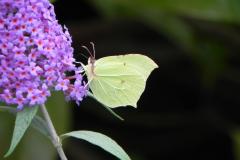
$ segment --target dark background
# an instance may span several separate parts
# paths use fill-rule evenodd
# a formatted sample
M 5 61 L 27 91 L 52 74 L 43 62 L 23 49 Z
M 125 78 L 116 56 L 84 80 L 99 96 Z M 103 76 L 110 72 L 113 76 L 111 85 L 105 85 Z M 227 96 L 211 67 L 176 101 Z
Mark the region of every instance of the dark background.
M 161 21 L 160 25 L 155 26 L 148 21 L 141 18 L 141 14 L 131 13 L 131 7 L 129 11 L 121 5 L 119 0 L 116 9 L 112 8 L 112 14 L 106 13 L 93 1 L 78 1 L 70 0 L 66 1 L 58 0 L 54 5 L 59 22 L 68 26 L 73 38 L 76 59 L 87 64 L 87 60 L 79 53 L 88 54 L 80 45 L 90 46 L 89 42 L 95 42 L 97 58 L 111 55 L 131 53 L 142 53 L 152 58 L 160 66 L 151 75 L 147 83 L 147 87 L 138 104 L 138 110 L 130 107 L 114 109 L 126 120 L 122 122 L 112 116 L 94 100 L 88 98 L 83 101 L 80 107 L 73 107 L 74 119 L 72 126 L 72 130 L 88 129 L 100 132 L 110 136 L 122 146 L 134 160 L 173 160 L 177 159 L 192 160 L 239 160 L 239 134 L 238 130 L 239 116 L 239 81 L 239 27 L 238 22 L 219 19 L 214 19 L 189 14 L 167 11 L 162 14 L 166 17 L 154 18 Z M 98 160 L 116 159 L 97 147 L 88 144 L 82 141 L 70 140 L 65 148 L 69 159 Z M 173 17 L 187 25 L 187 29 L 180 30 L 181 26 L 171 26 L 175 24 L 167 21 Z M 184 37 L 190 32 L 193 36 L 192 41 Z M 167 27 L 176 27 L 175 33 L 170 32 Z M 106 6 L 108 1 L 102 1 Z M 136 11 L 138 6 L 134 6 Z M 186 30 L 186 35 L 182 32 Z

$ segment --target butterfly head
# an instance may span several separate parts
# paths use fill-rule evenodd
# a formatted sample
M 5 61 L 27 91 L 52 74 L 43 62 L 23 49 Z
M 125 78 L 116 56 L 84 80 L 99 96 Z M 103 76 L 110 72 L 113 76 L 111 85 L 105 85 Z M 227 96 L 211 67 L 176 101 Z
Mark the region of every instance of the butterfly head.
M 94 66 L 96 59 L 95 61 L 95 57 L 90 56 L 88 59 L 88 64 L 92 66 Z
M 85 46 L 81 46 L 85 49 L 86 49 L 90 56 L 88 59 L 88 66 L 90 67 L 90 71 L 91 75 L 95 76 L 93 75 L 95 75 L 94 71 L 95 61 L 96 61 L 95 56 L 95 47 L 93 42 L 90 42 L 90 43 L 92 47 L 92 51 L 91 51 Z

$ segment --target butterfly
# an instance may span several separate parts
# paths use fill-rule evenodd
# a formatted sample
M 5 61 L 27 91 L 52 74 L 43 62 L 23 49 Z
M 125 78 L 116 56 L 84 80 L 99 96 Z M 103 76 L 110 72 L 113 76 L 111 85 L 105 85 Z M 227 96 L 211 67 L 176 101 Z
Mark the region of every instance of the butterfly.
M 153 60 L 146 56 L 141 54 L 131 54 L 111 56 L 104 57 L 96 60 L 95 57 L 95 48 L 92 42 L 91 43 L 93 50 L 93 54 L 87 47 L 83 46 L 89 53 L 91 55 L 88 59 L 88 65 L 82 65 L 85 72 L 87 76 L 89 88 L 90 88 L 92 96 L 101 103 L 106 106 L 112 108 L 123 106 L 132 106 L 137 108 L 137 103 L 145 89 L 146 83 L 149 76 L 152 71 L 156 68 L 158 68 L 158 66 Z

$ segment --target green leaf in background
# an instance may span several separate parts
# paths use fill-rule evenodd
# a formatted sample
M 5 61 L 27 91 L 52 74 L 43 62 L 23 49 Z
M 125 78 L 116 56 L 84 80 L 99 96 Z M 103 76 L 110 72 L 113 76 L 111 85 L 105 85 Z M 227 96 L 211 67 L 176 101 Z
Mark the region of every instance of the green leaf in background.
M 13 160 L 51 160 L 56 159 L 57 156 L 56 151 L 51 142 L 51 141 L 41 134 L 34 129 L 30 129 L 27 133 L 27 137 L 24 138 L 23 143 L 21 143 L 21 148 L 18 149 L 20 153 L 19 152 L 20 155 L 16 158 L 10 159 Z M 55 128 L 59 134 L 65 133 L 70 130 L 71 118 L 71 107 L 69 103 L 65 101 L 65 98 L 62 92 L 52 92 L 46 104 L 46 106 L 53 122 Z M 14 152 L 13 157 L 15 154 Z
M 38 160 L 52 160 L 56 158 L 56 153 L 55 149 L 52 145 L 51 141 L 47 137 L 50 135 L 46 129 L 47 128 L 44 120 L 40 117 L 36 115 L 33 119 L 31 125 L 34 129 L 29 128 L 28 132 L 25 134 L 28 136 L 24 136 L 19 144 L 18 149 L 13 152 L 15 153 L 6 159 L 11 160 L 33 160 L 31 159 Z M 69 104 L 65 101 L 64 96 L 61 92 L 52 92 L 52 94 L 49 98 L 46 105 L 53 121 L 54 125 L 59 133 L 66 133 L 66 131 L 70 129 L 70 120 L 71 114 L 70 110 L 71 108 Z M 0 147 L 3 150 L 0 150 L 1 158 L 4 154 L 4 149 L 8 147 L 9 142 L 11 139 L 10 134 L 12 134 L 10 131 L 12 128 L 14 120 L 12 115 L 0 112 L 1 116 L 0 117 L 0 128 L 5 128 L 2 130 L 0 130 L 0 141 L 1 139 Z M 0 111 L 9 112 L 14 115 L 16 114 L 16 107 L 5 106 L 0 107 Z M 41 136 L 44 134 L 46 136 Z
M 22 138 L 27 129 L 31 123 L 38 110 L 38 107 L 25 107 L 24 110 L 17 113 L 15 124 L 13 135 L 10 148 L 9 149 L 7 153 L 6 153 L 4 157 L 8 157 L 14 150 Z
M 70 129 L 71 119 L 71 108 L 70 103 L 67 102 L 63 93 L 61 92 L 52 92 L 51 95 L 46 103 L 46 106 L 50 115 L 57 133 L 61 134 L 66 132 L 66 131 Z
M 112 56 L 104 57 L 96 60 L 94 64 L 89 63 L 87 66 L 84 66 L 88 79 L 90 88 L 92 92 L 94 97 L 100 102 L 108 107 L 113 108 L 124 106 L 128 106 L 129 105 L 137 108 L 137 103 L 144 90 L 145 90 L 146 82 L 150 74 L 154 69 L 158 67 L 158 66 L 153 60 L 148 57 L 144 55 L 138 54 L 125 54 L 127 55 Z
M 150 11 L 153 12 L 167 13 L 167 14 L 184 16 L 208 20 L 226 22 L 239 23 L 240 21 L 239 6 L 240 8 L 240 1 L 236 0 L 221 0 L 223 1 L 217 0 L 134 0 L 130 1 L 116 0 L 91 0 L 96 5 L 96 9 L 103 11 L 103 13 L 109 17 L 120 16 L 118 15 L 131 16 L 136 15 L 141 16 L 141 13 L 146 13 Z
M 115 141 L 108 137 L 100 133 L 89 131 L 75 131 L 68 133 L 60 136 L 60 137 L 62 140 L 68 137 L 73 137 L 79 139 L 81 139 L 98 146 L 110 153 L 122 160 L 130 160 L 130 158 L 127 154 Z
M 50 0 L 51 3 L 53 3 L 57 1 L 58 0 Z
M 237 128 L 235 128 L 229 132 L 230 136 L 232 140 L 234 159 L 236 160 L 240 160 L 240 151 L 239 153 L 240 149 L 240 132 L 239 128 L 235 127 Z
M 15 108 L 8 106 L 0 106 L 0 111 L 8 112 L 14 114 L 14 115 L 18 113 L 17 112 L 16 108 Z

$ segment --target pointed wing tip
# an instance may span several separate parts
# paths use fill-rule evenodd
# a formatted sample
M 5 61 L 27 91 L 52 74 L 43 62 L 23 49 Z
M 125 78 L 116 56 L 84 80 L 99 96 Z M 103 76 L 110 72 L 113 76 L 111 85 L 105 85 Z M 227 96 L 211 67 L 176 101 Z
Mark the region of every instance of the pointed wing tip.
M 131 104 L 132 107 L 136 109 L 137 109 L 137 104 Z
M 154 69 L 155 69 L 159 68 L 158 63 L 157 65 L 154 61 L 154 67 L 153 65 Z
M 157 69 L 155 68 L 159 68 L 158 64 L 152 59 L 151 58 L 147 56 L 142 54 L 137 54 L 146 58 L 146 60 L 148 60 L 152 66 L 152 70 Z
M 148 58 L 151 62 L 153 66 L 153 69 L 159 68 L 159 65 L 152 59 L 148 57 Z

